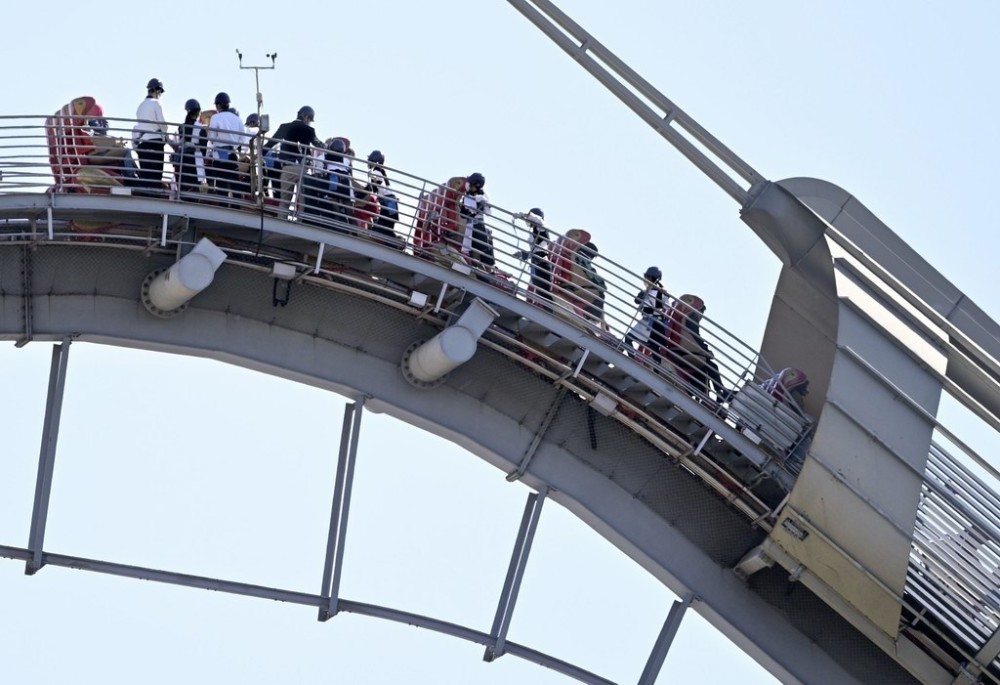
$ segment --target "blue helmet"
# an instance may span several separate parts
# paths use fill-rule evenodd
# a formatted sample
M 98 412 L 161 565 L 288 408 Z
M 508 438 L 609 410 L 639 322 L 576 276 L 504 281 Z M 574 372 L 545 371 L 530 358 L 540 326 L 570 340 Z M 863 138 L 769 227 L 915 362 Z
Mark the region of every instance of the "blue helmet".
M 341 154 L 345 153 L 347 148 L 346 144 L 343 138 L 335 138 L 330 141 L 329 142 L 328 146 L 331 151 L 336 153 Z
M 199 101 L 193 98 L 189 98 L 185 103 L 185 111 L 189 112 L 198 111 L 202 110 Z
M 467 177 L 467 181 L 469 185 L 481 188 L 485 186 L 485 178 L 482 174 L 478 172 L 474 172 Z
M 645 272 L 643 276 L 645 279 L 655 283 L 659 282 L 662 278 L 662 273 L 659 267 L 655 266 L 650 266 Z
M 385 160 L 384 154 L 381 151 L 376 149 L 371 152 L 368 156 L 367 160 L 374 164 L 384 164 Z
M 304 120 L 307 116 L 311 120 L 315 120 L 315 112 L 313 108 L 309 106 L 303 106 L 298 110 L 297 114 L 297 118 Z
M 164 92 L 163 82 L 156 78 L 153 78 L 148 81 L 147 86 L 147 91 L 155 91 Z
M 540 219 L 544 219 L 544 213 L 542 209 L 538 208 L 533 208 L 529 210 L 529 214 L 533 214 L 538 216 Z
M 260 127 L 260 119 L 259 115 L 255 113 L 252 113 L 247 116 L 245 123 L 245 126 L 250 127 Z
M 230 96 L 224 92 L 219 92 L 216 96 L 214 102 L 217 106 L 222 105 L 226 105 L 228 106 L 231 102 Z

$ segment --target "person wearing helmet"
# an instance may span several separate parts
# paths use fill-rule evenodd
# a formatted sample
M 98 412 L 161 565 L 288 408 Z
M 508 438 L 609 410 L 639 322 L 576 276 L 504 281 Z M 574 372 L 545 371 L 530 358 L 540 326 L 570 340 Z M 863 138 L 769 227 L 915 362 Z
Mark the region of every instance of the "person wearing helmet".
M 138 184 L 145 192 L 158 193 L 163 191 L 162 183 L 165 147 L 167 140 L 167 127 L 159 97 L 164 93 L 163 83 L 154 77 L 147 82 L 147 95 L 139 105 L 136 112 L 137 122 L 133 129 L 133 142 L 138 164 Z
M 719 369 L 711 349 L 703 338 L 700 328 L 700 323 L 706 309 L 704 301 L 696 295 L 685 294 L 675 300 L 670 313 L 670 320 L 668 325 L 666 357 L 673 365 L 681 377 L 692 389 L 696 398 L 709 401 L 710 381 L 714 389 L 717 404 L 729 403 L 735 392 L 724 387 Z
M 380 241 L 393 247 L 402 247 L 394 228 L 399 219 L 399 199 L 389 187 L 389 182 L 384 167 L 377 161 L 373 167 L 373 156 L 378 150 L 368 156 L 369 170 L 369 181 L 364 190 L 375 195 L 378 201 L 379 213 L 375 218 L 371 227 L 372 232 L 389 239 Z M 380 158 L 384 163 L 384 157 Z
M 610 329 L 605 318 L 605 300 L 607 288 L 605 279 L 599 274 L 593 261 L 599 254 L 598 249 L 593 242 L 588 241 L 578 250 L 574 260 L 581 269 L 586 280 L 574 295 L 584 303 L 583 315 L 601 330 L 606 332 Z
M 211 162 L 209 169 L 208 180 L 211 192 L 224 198 L 223 205 L 231 206 L 227 198 L 246 195 L 249 190 L 249 183 L 240 179 L 238 161 L 245 145 L 249 143 L 250 137 L 246 132 L 242 121 L 231 106 L 231 98 L 226 92 L 219 92 L 214 99 L 216 111 L 209 121 L 208 134 L 208 156 Z
M 549 235 L 545 227 L 543 210 L 539 208 L 533 208 L 526 212 L 515 213 L 512 218 L 523 220 L 529 227 L 531 231 L 528 249 L 515 252 L 514 256 L 522 260 L 529 260 L 530 268 L 530 288 L 529 293 L 539 297 L 544 302 L 535 302 L 547 309 L 552 300 L 551 288 L 552 284 L 552 266 L 549 256 Z
M 390 185 L 384 166 L 385 156 L 381 151 L 376 149 L 371 152 L 367 158 L 367 162 L 369 177 L 377 173 L 381 175 L 381 182 L 385 187 Z
M 786 367 L 758 386 L 762 391 L 773 397 L 785 407 L 804 419 L 804 427 L 786 458 L 786 463 L 797 472 L 801 467 L 808 452 L 812 438 L 811 429 L 815 422 L 814 418 L 807 413 L 804 406 L 804 398 L 808 394 L 809 378 L 802 370 L 792 367 Z M 787 420 L 778 416 L 777 420 L 787 424 Z
M 311 106 L 304 106 L 299 109 L 295 120 L 281 124 L 265 146 L 265 151 L 269 151 L 278 145 L 277 164 L 280 168 L 279 191 L 280 208 L 284 211 L 290 210 L 292 200 L 305 174 L 309 146 L 324 148 L 323 144 L 318 138 L 312 124 L 315 119 L 315 112 Z
M 178 180 L 178 188 L 182 199 L 193 200 L 199 197 L 202 185 L 205 181 L 205 171 L 204 156 L 207 145 L 207 132 L 200 122 L 201 108 L 199 101 L 191 97 L 185 104 L 186 113 L 184 122 L 178 127 L 174 145 L 177 157 L 175 170 Z
M 328 179 L 327 194 L 330 200 L 329 204 L 331 215 L 338 227 L 352 225 L 354 214 L 355 190 L 352 183 L 352 169 L 350 160 L 346 157 L 350 143 L 345 137 L 335 137 L 327 140 L 324 145 L 327 151 L 325 155 L 326 172 Z
M 633 299 L 638 307 L 639 320 L 628 332 L 623 340 L 628 354 L 633 354 L 635 342 L 647 349 L 654 363 L 658 365 L 662 362 L 662 351 L 667 342 L 665 316 L 668 297 L 661 283 L 662 273 L 659 267 L 651 266 L 643 273 L 643 287 Z
M 804 396 L 808 394 L 809 379 L 807 375 L 797 368 L 787 367 L 775 374 L 760 386 L 763 390 L 780 401 L 793 405 L 798 411 L 803 411 Z
M 461 252 L 470 257 L 474 264 L 487 271 L 491 271 L 495 265 L 495 259 L 492 238 L 489 228 L 485 225 L 485 217 L 491 213 L 489 199 L 484 190 L 485 178 L 481 173 L 475 172 L 466 177 L 466 192 L 459 210 L 466 221 Z

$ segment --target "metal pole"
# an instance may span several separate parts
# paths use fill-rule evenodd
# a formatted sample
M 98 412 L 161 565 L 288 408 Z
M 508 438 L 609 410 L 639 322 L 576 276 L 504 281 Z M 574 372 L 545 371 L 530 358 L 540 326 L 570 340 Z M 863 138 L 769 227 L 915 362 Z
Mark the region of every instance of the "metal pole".
M 511 4 L 633 111 L 742 206 L 746 206 L 763 185 L 764 179 L 754 170 L 619 59 L 548 0 L 507 0 Z M 748 190 L 734 179 L 730 171 L 741 177 L 751 186 Z M 688 135 L 684 135 L 671 125 L 676 121 Z M 702 149 L 708 150 L 714 157 L 709 157 Z M 724 166 L 715 163 L 717 158 Z M 689 136 L 701 146 L 696 145 Z
M 688 596 L 682 601 L 675 601 L 672 605 L 661 631 L 654 645 L 644 670 L 639 679 L 638 685 L 651 685 L 655 682 L 685 613 L 693 600 L 693 596 Z
M 256 172 L 257 179 L 256 186 L 253 190 L 259 202 L 263 208 L 264 196 L 263 161 L 262 150 L 263 134 L 267 132 L 262 117 L 262 109 L 263 99 L 259 83 L 259 70 L 274 70 L 277 53 L 269 53 L 264 56 L 272 61 L 270 66 L 263 65 L 243 66 L 242 61 L 242 53 L 237 49 L 240 70 L 253 70 L 255 74 L 256 102 L 256 111 L 258 118 L 258 135 L 256 140 L 250 143 L 251 162 Z
M 346 533 L 363 406 L 363 402 L 352 404 L 345 408 L 344 427 L 342 436 L 328 538 L 327 557 L 325 565 L 321 594 L 328 599 L 327 606 L 320 609 L 318 619 L 323 622 L 338 614 L 339 588 L 343 562 Z
M 490 662 L 505 653 L 506 638 L 527 560 L 542 508 L 548 489 L 544 488 L 538 493 L 530 494 L 526 503 L 507 574 L 490 635 L 494 644 L 487 645 L 484 655 L 484 661 Z
M 346 470 L 346 458 L 348 453 L 350 437 L 350 432 L 355 404 L 345 405 L 333 498 L 324 568 L 321 585 L 320 594 L 329 601 L 329 590 L 333 574 L 333 568 L 342 499 L 342 488 Z M 331 617 L 327 612 L 327 607 L 319 609 L 318 620 L 324 621 Z
M 62 344 L 54 345 L 51 360 L 48 391 L 39 459 L 34 502 L 29 534 L 28 548 L 32 555 L 25 568 L 26 575 L 32 575 L 43 566 L 42 553 L 48 509 L 65 382 L 70 340 L 66 339 Z

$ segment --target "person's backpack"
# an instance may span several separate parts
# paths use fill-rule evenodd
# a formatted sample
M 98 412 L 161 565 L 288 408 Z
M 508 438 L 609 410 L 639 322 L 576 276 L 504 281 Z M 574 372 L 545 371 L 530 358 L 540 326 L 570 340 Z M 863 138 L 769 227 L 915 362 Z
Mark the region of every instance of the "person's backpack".
M 396 195 L 390 191 L 386 190 L 380 194 L 379 198 L 381 206 L 380 218 L 381 218 L 380 224 L 389 228 L 393 228 L 395 224 L 399 220 L 398 199 Z

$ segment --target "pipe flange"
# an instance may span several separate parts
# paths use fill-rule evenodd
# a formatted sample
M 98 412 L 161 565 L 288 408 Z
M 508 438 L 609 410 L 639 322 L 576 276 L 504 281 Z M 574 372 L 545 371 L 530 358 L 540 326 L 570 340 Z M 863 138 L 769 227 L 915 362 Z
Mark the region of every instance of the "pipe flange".
M 155 306 L 151 300 L 150 295 L 150 290 L 153 280 L 168 268 L 160 268 L 149 273 L 145 278 L 142 284 L 140 294 L 140 300 L 148 312 L 159 318 L 166 319 L 171 319 L 187 309 L 189 302 L 184 303 L 175 309 L 171 310 L 163 310 Z
M 420 347 L 428 341 L 426 340 L 418 340 L 410 345 L 406 350 L 403 355 L 400 367 L 405 380 L 412 385 L 420 389 L 431 389 L 440 386 L 447 378 L 449 374 L 446 374 L 432 381 L 424 381 L 419 379 L 414 376 L 410 368 L 410 359 L 413 353 Z

